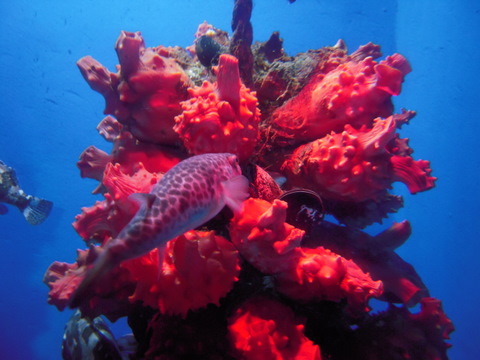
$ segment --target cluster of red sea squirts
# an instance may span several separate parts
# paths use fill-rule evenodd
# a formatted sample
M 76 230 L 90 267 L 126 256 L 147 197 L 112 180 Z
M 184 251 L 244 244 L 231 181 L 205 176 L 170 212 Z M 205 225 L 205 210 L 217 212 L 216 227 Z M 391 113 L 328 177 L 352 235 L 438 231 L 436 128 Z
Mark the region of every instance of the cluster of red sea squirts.
M 101 279 L 79 307 L 85 316 L 105 316 L 113 321 L 126 316 L 138 343 L 136 358 L 163 359 L 196 358 L 209 359 L 447 359 L 445 340 L 454 328 L 413 268 L 393 251 L 411 235 L 408 221 L 397 223 L 374 237 L 359 229 L 382 219 L 402 206 L 402 199 L 389 193 L 393 182 L 402 181 L 413 194 L 434 187 L 428 161 L 414 160 L 406 139 L 399 138 L 398 130 L 416 114 L 412 110 L 393 115 L 392 95 L 399 95 L 404 77 L 412 70 L 403 55 L 395 54 L 377 63 L 379 48 L 371 43 L 348 55 L 343 43 L 291 57 L 278 50 L 276 57 L 268 56 L 268 43 L 254 46 L 254 89 L 247 88 L 240 80 L 238 59 L 228 54 L 220 54 L 217 66 L 202 66 L 192 50 L 162 47 L 146 48 L 140 33 L 122 32 L 115 46 L 120 65 L 112 73 L 88 55 L 77 63 L 90 87 L 104 96 L 106 117 L 98 124 L 99 133 L 113 145 L 110 154 L 92 146 L 84 151 L 78 164 L 82 175 L 99 181 L 95 192 L 104 197 L 76 217 L 73 226 L 89 247 L 79 251 L 76 263 L 53 262 L 43 279 L 50 289 L 48 302 L 63 310 L 102 247 L 122 230 L 139 208 L 128 196 L 134 193 L 146 193 L 172 166 L 192 155 L 215 152 L 236 153 L 250 182 L 250 196 L 238 215 L 225 210 L 202 227 L 168 241 L 163 259 L 155 251 L 123 263 Z M 368 303 L 372 297 L 390 303 L 387 311 L 372 313 Z M 197 37 L 219 34 L 219 30 L 204 25 Z M 324 220 L 319 212 L 331 214 L 339 223 Z M 407 307 L 421 304 L 419 313 L 411 313 Z M 307 196 L 318 202 L 316 208 L 303 200 Z M 281 188 L 274 179 L 285 178 Z

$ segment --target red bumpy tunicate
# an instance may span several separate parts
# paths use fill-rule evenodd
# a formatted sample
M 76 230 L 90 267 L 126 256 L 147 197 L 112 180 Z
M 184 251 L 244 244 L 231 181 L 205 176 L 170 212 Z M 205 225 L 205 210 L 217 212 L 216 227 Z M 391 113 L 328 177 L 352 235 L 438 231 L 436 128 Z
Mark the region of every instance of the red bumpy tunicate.
M 276 200 L 271 204 L 264 200 L 249 198 L 244 204 L 242 211 L 233 218 L 230 227 L 232 241 L 245 259 L 264 274 L 274 275 L 278 290 L 293 299 L 304 301 L 317 300 L 339 301 L 346 298 L 349 305 L 349 311 L 354 315 L 368 311 L 367 303 L 370 297 L 377 297 L 382 294 L 383 288 L 381 281 L 373 281 L 369 275 L 365 273 L 352 261 L 344 258 L 322 247 L 311 249 L 302 248 L 300 245 L 304 232 L 285 222 L 287 205 L 284 201 Z
M 145 169 L 142 163 L 139 163 L 134 166 L 135 170 L 131 175 L 125 171 L 119 163 L 115 164 L 107 163 L 102 180 L 102 185 L 106 192 L 104 201 L 98 201 L 91 207 L 86 207 L 82 208 L 82 213 L 76 216 L 73 226 L 80 236 L 85 240 L 95 240 L 102 243 L 109 239 L 117 236 L 118 234 L 134 216 L 139 207 L 137 203 L 129 198 L 130 195 L 136 193 L 149 193 L 152 188 L 162 176 L 155 173 L 151 173 Z
M 317 224 L 306 239 L 302 242 L 302 246 L 315 249 L 322 246 L 345 258 L 353 260 L 364 272 L 368 272 L 372 278 L 382 281 L 384 289 L 381 299 L 385 301 L 405 304 L 409 306 L 414 306 L 424 297 L 429 297 L 429 291 L 413 267 L 396 254 L 394 250 L 405 242 L 411 234 L 411 226 L 407 220 L 400 223 L 395 223 L 389 228 L 374 236 L 347 226 L 341 226 L 324 220 Z
M 320 348 L 304 335 L 304 319 L 297 317 L 290 308 L 276 301 L 263 297 L 255 297 L 242 304 L 228 320 L 229 339 L 234 350 L 236 358 L 248 360 L 262 360 L 266 359 L 273 360 L 321 360 Z
M 89 147 L 83 151 L 77 164 L 82 176 L 102 181 L 108 163 L 117 165 L 119 164 L 122 172 L 129 175 L 134 175 L 141 167 L 151 173 L 164 173 L 186 157 L 186 153 L 181 149 L 143 142 L 138 141 L 129 131 L 126 131 L 121 123 L 111 116 L 107 116 L 101 121 L 97 127 L 98 132 L 108 141 L 113 143 L 113 149 L 110 155 L 99 149 L 94 146 Z M 94 193 L 101 192 L 101 186 L 94 191 Z
M 117 268 L 106 275 L 92 288 L 88 299 L 85 299 L 80 306 L 83 315 L 92 317 L 93 318 L 102 315 L 113 321 L 128 314 L 128 309 L 129 305 L 128 296 L 133 291 L 134 285 L 131 280 L 131 277 L 125 269 Z M 95 246 L 87 250 L 77 250 L 77 258 L 75 264 L 70 264 L 62 262 L 55 262 L 50 265 L 45 274 L 43 282 L 49 286 L 50 290 L 48 299 L 48 303 L 54 305 L 61 311 L 68 306 L 72 295 L 84 278 L 85 273 L 97 258 L 102 249 Z
M 232 219 L 230 226 L 230 233 L 232 241 L 245 259 L 260 271 L 266 274 L 272 274 L 289 271 L 295 266 L 292 261 L 299 257 L 299 247 L 305 232 L 285 222 L 287 204 L 279 200 L 274 200 L 272 204 L 267 201 L 258 199 L 250 198 L 245 201 L 241 212 Z
M 305 302 L 313 300 L 326 300 L 338 302 L 346 297 L 348 304 L 348 312 L 354 316 L 361 315 L 370 310 L 367 304 L 371 297 L 379 297 L 383 291 L 383 285 L 381 281 L 373 281 L 369 274 L 362 271 L 357 264 L 323 247 L 312 249 L 302 249 L 301 254 L 295 262 L 295 271 L 286 272 L 276 275 L 277 290 L 291 298 Z
M 238 276 L 240 270 L 238 253 L 230 242 L 212 232 L 190 231 L 169 241 L 166 246 L 166 251 L 160 263 L 157 249 L 137 258 L 126 261 L 99 280 L 87 298 L 83 299 L 80 307 L 85 313 L 95 316 L 102 314 L 115 318 L 126 314 L 125 305 L 139 301 L 146 306 L 158 309 L 165 314 L 175 314 L 185 317 L 189 310 L 202 308 L 212 303 L 217 304 L 231 289 Z M 50 286 L 49 303 L 54 304 L 62 311 L 68 305 L 71 297 L 82 281 L 86 272 L 101 251 L 101 247 L 93 247 L 86 251 L 78 250 L 77 263 L 71 264 L 56 262 L 51 265 L 45 276 L 44 282 Z
M 144 305 L 159 309 L 164 314 L 177 314 L 185 317 L 189 310 L 202 308 L 211 303 L 218 304 L 220 299 L 228 293 L 237 279 L 240 270 L 238 253 L 230 242 L 212 232 L 190 231 L 168 242 L 162 264 L 159 265 L 159 255 L 156 249 L 141 257 L 124 262 L 120 267 L 128 269 L 136 284 L 135 292 L 129 297 L 132 302 L 141 301 Z
M 226 54 L 222 54 L 219 59 L 219 64 L 216 69 L 217 81 L 213 84 L 205 80 L 201 87 L 189 88 L 191 99 L 182 102 L 183 113 L 176 118 L 175 130 L 180 136 L 186 148 L 193 154 L 227 152 L 236 154 L 240 161 L 245 161 L 251 156 L 257 143 L 259 135 L 258 128 L 260 117 L 260 112 L 258 108 L 256 94 L 248 89 L 242 84 L 239 73 L 238 60 L 233 56 Z
M 80 174 L 82 178 L 89 178 L 97 180 L 102 181 L 105 168 L 108 163 L 112 161 L 112 156 L 101 150 L 92 145 L 83 151 L 78 162 L 77 161 L 77 166 L 80 170 Z
M 378 63 L 368 56 L 360 61 L 353 59 L 339 65 L 334 69 L 326 73 L 319 72 L 313 76 L 299 94 L 274 111 L 269 122 L 277 144 L 284 145 L 298 144 L 314 140 L 332 132 L 342 131 L 345 125 L 349 124 L 355 128 L 359 128 L 363 125 L 370 126 L 375 117 L 386 117 L 392 114 L 392 107 L 391 96 L 400 94 L 403 77 L 412 70 L 406 60 L 401 54 L 395 54 Z
M 107 116 L 100 123 L 97 128 L 99 132 L 107 141 L 112 142 L 114 147 L 111 156 L 91 145 L 83 152 L 77 165 L 80 169 L 82 177 L 88 177 L 100 181 L 100 185 L 92 192 L 104 194 L 105 200 L 96 202 L 93 206 L 82 208 L 82 213 L 76 216 L 73 225 L 75 229 L 84 240 L 94 240 L 103 243 L 110 238 L 116 236 L 131 219 L 138 209 L 138 205 L 127 197 L 134 193 L 149 193 L 154 184 L 160 179 L 162 174 L 181 161 L 185 154 L 181 151 L 166 147 L 137 141 L 130 132 L 123 130 L 123 126 L 111 116 Z
M 173 130 L 174 118 L 181 113 L 180 102 L 188 98 L 187 88 L 191 85 L 190 80 L 183 70 L 174 58 L 170 56 L 168 49 L 163 47 L 151 48 L 146 48 L 140 32 L 133 33 L 122 31 L 115 46 L 120 64 L 118 73 L 111 73 L 97 61 L 88 55 L 77 62 L 83 76 L 92 88 L 104 96 L 106 103 L 104 113 L 114 115 L 137 138 L 144 141 L 165 144 L 173 144 L 178 140 L 178 136 Z
M 306 187 L 314 190 L 326 198 L 343 201 L 352 201 L 359 202 L 367 200 L 378 200 L 383 197 L 394 181 L 404 182 L 408 187 L 411 193 L 427 190 L 433 187 L 435 178 L 430 176 L 429 162 L 422 160 L 414 161 L 410 155 L 412 151 L 407 146 L 405 140 L 400 140 L 395 132 L 398 125 L 397 119 L 405 120 L 405 114 L 391 116 L 385 119 L 378 118 L 374 120 L 372 128 L 368 128 L 364 125 L 358 131 L 350 125 L 345 125 L 344 131 L 340 133 L 332 133 L 322 138 L 298 147 L 282 167 L 292 186 Z

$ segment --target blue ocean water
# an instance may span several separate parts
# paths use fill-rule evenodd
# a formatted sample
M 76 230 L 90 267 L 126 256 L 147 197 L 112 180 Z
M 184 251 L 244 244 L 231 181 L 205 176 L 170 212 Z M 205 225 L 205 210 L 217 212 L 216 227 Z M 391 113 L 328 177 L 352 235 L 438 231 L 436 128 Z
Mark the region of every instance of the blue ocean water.
M 90 193 L 96 185 L 93 180 L 81 179 L 75 164 L 80 153 L 90 144 L 110 152 L 109 146 L 98 134 L 95 127 L 102 118 L 104 102 L 101 96 L 90 89 L 81 76 L 75 64 L 79 58 L 89 54 L 111 69 L 118 63 L 113 47 L 121 30 L 141 31 L 147 46 L 170 45 L 189 46 L 198 25 L 205 20 L 217 27 L 229 31 L 233 1 L 193 0 L 161 1 L 98 1 L 18 0 L 0 3 L 0 31 L 3 39 L 0 46 L 0 101 L 3 111 L 0 117 L 0 159 L 15 168 L 24 191 L 54 201 L 54 209 L 46 222 L 36 227 L 28 225 L 18 211 L 11 207 L 9 213 L 0 217 L 0 357 L 4 359 L 61 359 L 60 348 L 64 325 L 71 311 L 60 312 L 46 303 L 48 288 L 41 282 L 44 271 L 54 260 L 74 262 L 76 249 L 84 245 L 70 225 L 82 206 L 91 206 L 98 198 Z M 480 50 L 477 44 L 480 33 L 480 4 L 474 0 L 452 1 L 350 1 L 298 0 L 293 5 L 284 0 L 256 0 L 253 14 L 254 40 L 265 41 L 273 31 L 279 31 L 289 55 L 334 44 L 340 38 L 344 39 L 350 51 L 370 41 L 381 45 L 384 55 L 398 52 L 406 56 L 414 70 L 406 78 L 402 93 L 394 100 L 397 110 L 403 107 L 417 111 L 417 117 L 401 130 L 402 137 L 410 137 L 415 159 L 430 159 L 434 175 L 439 179 L 434 190 L 411 196 L 402 184 L 395 186 L 394 193 L 405 196 L 405 207 L 378 229 L 393 221 L 407 219 L 412 223 L 413 235 L 398 251 L 404 259 L 414 265 L 434 296 L 442 300 L 444 309 L 456 326 L 449 355 L 452 360 L 479 359 L 478 336 L 480 292 L 478 205 L 480 201 L 480 161 L 477 136 L 480 132 L 477 112 L 480 99 L 478 93 Z

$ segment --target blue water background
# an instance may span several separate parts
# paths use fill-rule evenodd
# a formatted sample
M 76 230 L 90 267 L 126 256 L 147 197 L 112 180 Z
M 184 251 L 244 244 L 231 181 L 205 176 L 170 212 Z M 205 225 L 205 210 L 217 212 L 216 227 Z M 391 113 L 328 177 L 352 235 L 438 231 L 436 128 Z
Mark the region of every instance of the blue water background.
M 89 194 L 96 185 L 93 180 L 81 179 L 75 164 L 80 153 L 91 144 L 110 152 L 110 147 L 94 129 L 103 116 L 104 99 L 89 88 L 74 63 L 84 55 L 91 55 L 112 70 L 118 62 L 113 47 L 120 30 L 141 31 L 148 46 L 165 45 L 190 46 L 198 24 L 206 20 L 219 28 L 229 31 L 233 1 L 190 0 L 162 1 L 35 1 L 0 1 L 0 105 L 0 159 L 14 167 L 25 191 L 52 200 L 55 206 L 49 220 L 37 227 L 29 226 L 15 208 L 0 218 L 0 355 L 3 359 L 60 359 L 60 345 L 64 325 L 71 311 L 60 312 L 46 304 L 48 288 L 41 282 L 44 271 L 54 260 L 74 262 L 76 249 L 84 245 L 70 225 L 82 206 L 90 206 L 100 197 Z M 415 159 L 430 159 L 434 176 L 439 178 L 436 189 L 415 196 L 409 195 L 403 184 L 396 185 L 394 192 L 405 196 L 405 208 L 372 231 L 379 231 L 393 221 L 411 220 L 414 234 L 398 252 L 416 268 L 430 289 L 432 295 L 441 299 L 445 310 L 456 326 L 449 355 L 452 360 L 480 359 L 479 336 L 480 313 L 479 240 L 480 167 L 478 103 L 480 52 L 479 48 L 480 6 L 477 1 L 392 1 L 346 1 L 300 0 L 291 5 L 285 0 L 256 0 L 252 19 L 255 40 L 265 41 L 272 31 L 280 31 L 286 51 L 291 54 L 335 44 L 339 38 L 345 39 L 350 51 L 370 41 L 381 45 L 385 55 L 400 51 L 411 63 L 414 71 L 406 77 L 402 94 L 395 99 L 396 109 L 404 107 L 418 111 L 417 117 L 401 130 L 402 137 L 410 137 Z

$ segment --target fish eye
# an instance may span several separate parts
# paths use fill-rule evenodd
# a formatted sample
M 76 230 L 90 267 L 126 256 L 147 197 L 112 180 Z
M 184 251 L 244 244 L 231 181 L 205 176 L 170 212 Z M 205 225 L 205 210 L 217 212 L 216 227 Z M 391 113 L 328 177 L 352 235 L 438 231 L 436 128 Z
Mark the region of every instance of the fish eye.
M 237 164 L 238 166 L 239 162 L 238 157 L 236 155 L 232 155 L 231 157 L 230 155 L 229 161 L 232 165 Z

